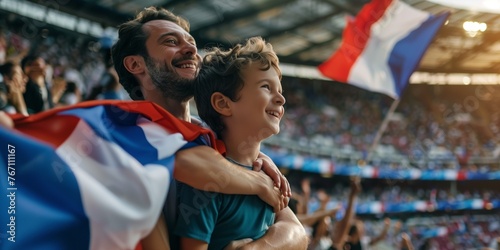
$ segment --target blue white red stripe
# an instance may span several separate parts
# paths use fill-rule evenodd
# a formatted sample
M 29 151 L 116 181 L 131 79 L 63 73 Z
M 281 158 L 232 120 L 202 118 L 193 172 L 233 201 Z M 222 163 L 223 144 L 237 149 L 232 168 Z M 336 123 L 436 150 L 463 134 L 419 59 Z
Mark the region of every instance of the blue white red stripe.
M 429 13 L 416 9 L 398 0 L 374 0 L 364 6 L 355 19 L 349 19 L 344 30 L 342 43 L 337 51 L 326 61 L 318 67 L 321 73 L 327 77 L 340 82 L 352 84 L 370 91 L 383 93 L 394 98 L 399 98 L 406 86 L 411 75 L 417 67 L 422 57 L 439 29 L 447 19 L 448 13 L 434 16 Z
M 12 227 L 7 224 L 14 222 L 14 232 L 0 238 L 0 249 L 135 249 L 139 241 L 151 231 L 162 209 L 172 175 L 176 151 L 189 145 L 200 136 L 208 136 L 211 145 L 216 145 L 214 137 L 209 131 L 175 118 L 155 104 L 148 102 L 99 101 L 80 104 L 71 108 L 54 110 L 28 117 L 15 120 L 17 132 L 0 128 L 0 140 L 5 148 L 9 145 L 15 147 L 15 175 L 11 176 L 7 170 L 7 150 L 1 152 L 0 175 L 2 191 L 7 192 L 0 201 L 0 206 L 6 209 L 13 203 L 4 196 L 14 193 L 15 197 L 13 219 L 9 216 L 0 216 L 0 229 L 4 235 Z M 12 184 L 6 181 L 9 176 L 16 178 Z

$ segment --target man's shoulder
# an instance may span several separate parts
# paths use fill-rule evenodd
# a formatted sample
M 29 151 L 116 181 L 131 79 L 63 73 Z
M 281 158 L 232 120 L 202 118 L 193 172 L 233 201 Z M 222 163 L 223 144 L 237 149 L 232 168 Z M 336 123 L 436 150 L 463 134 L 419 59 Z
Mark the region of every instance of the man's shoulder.
M 195 115 L 191 115 L 191 123 L 206 129 L 211 130 L 211 129 L 208 125 L 208 124 L 203 121 L 199 116 Z

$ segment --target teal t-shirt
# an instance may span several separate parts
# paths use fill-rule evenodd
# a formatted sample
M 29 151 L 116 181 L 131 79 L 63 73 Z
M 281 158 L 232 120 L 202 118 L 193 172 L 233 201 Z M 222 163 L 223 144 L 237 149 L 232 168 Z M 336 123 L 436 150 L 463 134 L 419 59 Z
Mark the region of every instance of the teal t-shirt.
M 177 192 L 178 198 L 177 220 L 174 233 L 181 237 L 192 238 L 209 243 L 208 249 L 222 249 L 232 241 L 247 238 L 257 239 L 263 236 L 269 227 L 274 223 L 275 215 L 272 207 L 265 203 L 257 195 L 230 195 L 212 192 L 207 192 L 196 189 L 184 183 L 179 183 Z M 214 183 L 213 187 L 215 191 L 218 186 Z M 236 175 L 231 178 L 238 178 Z

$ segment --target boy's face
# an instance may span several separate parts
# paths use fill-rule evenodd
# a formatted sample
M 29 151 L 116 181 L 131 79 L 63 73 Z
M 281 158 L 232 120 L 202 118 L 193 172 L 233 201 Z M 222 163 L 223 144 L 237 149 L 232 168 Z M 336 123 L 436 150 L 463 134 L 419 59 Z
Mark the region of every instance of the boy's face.
M 279 132 L 280 128 L 280 121 L 284 114 L 284 107 L 285 99 L 282 94 L 282 88 L 279 76 L 273 67 L 266 71 L 259 69 L 262 66 L 258 63 L 255 63 L 243 69 L 242 79 L 244 80 L 244 85 L 237 95 L 239 99 L 232 104 L 232 120 L 234 127 L 251 136 L 256 136 L 260 139 L 264 139 Z

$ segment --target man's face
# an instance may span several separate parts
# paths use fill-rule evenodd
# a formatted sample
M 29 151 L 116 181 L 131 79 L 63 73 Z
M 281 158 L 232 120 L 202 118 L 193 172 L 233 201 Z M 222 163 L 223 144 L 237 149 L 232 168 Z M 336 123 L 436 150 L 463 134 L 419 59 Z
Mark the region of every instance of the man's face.
M 186 31 L 176 24 L 172 22 L 164 20 L 155 20 L 147 23 L 144 26 L 145 31 L 149 34 L 146 44 L 148 55 L 145 59 L 148 72 L 155 86 L 159 88 L 165 96 L 180 101 L 184 101 L 188 99 L 192 96 L 192 83 L 198 73 L 201 59 L 197 52 L 196 44 L 193 37 Z

